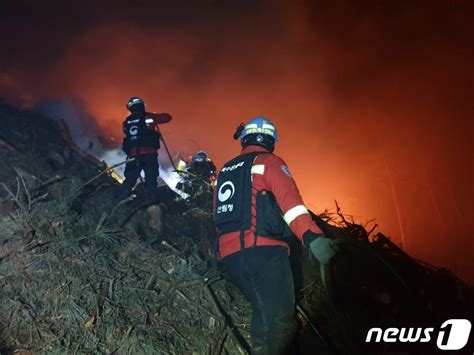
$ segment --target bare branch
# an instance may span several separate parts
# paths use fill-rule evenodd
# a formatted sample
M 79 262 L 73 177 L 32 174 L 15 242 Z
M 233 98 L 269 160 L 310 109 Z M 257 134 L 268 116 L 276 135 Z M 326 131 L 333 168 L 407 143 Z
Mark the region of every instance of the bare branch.
M 32 203 L 31 196 L 29 190 L 23 177 L 20 173 L 18 169 L 15 167 L 13 168 L 16 173 L 22 184 L 24 189 L 27 196 L 28 202 L 28 206 L 27 211 L 30 212 Z
M 98 174 L 86 182 L 78 188 L 76 190 L 74 193 L 76 193 L 83 189 L 83 188 L 91 183 L 97 179 L 101 176 L 105 174 L 113 169 L 117 167 L 133 161 L 135 160 L 135 158 L 131 158 L 121 162 L 108 167 Z

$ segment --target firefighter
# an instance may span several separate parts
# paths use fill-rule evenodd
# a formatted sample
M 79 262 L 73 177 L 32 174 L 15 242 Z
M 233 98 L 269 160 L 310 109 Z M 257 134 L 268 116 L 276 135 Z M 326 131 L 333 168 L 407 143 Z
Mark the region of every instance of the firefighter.
M 129 196 L 139 177 L 143 169 L 145 178 L 145 203 L 156 203 L 158 198 L 157 179 L 159 175 L 158 150 L 160 147 L 160 134 L 157 128 L 157 124 L 167 123 L 172 119 L 171 115 L 165 113 L 159 114 L 145 112 L 145 103 L 141 98 L 135 97 L 131 97 L 126 106 L 130 113 L 123 123 L 123 131 L 125 135 L 122 146 L 123 151 L 127 154 L 128 158 L 135 158 L 134 160 L 126 164 L 124 173 L 125 179 L 119 193 L 118 199 L 123 199 Z
M 189 195 L 192 201 L 202 208 L 209 210 L 212 208 L 212 201 L 213 185 L 215 181 L 216 166 L 205 151 L 199 151 L 186 161 L 180 160 L 177 170 L 181 173 L 182 180 L 176 186 L 176 188 Z
M 216 167 L 212 160 L 209 158 L 207 153 L 203 151 L 198 151 L 192 158 L 190 163 L 187 168 L 187 171 L 197 177 L 199 177 L 209 182 L 210 183 L 214 180 L 216 172 Z
M 313 221 L 303 202 L 295 182 L 285 162 L 273 153 L 275 144 L 278 140 L 276 128 L 271 121 L 259 115 L 244 125 L 239 126 L 240 130 L 234 137 L 240 137 L 242 148 L 241 154 L 224 165 L 218 175 L 214 192 L 214 218 L 218 235 L 219 257 L 231 279 L 250 302 L 253 310 L 251 329 L 252 352 L 256 354 L 281 354 L 288 353 L 296 331 L 295 310 L 295 296 L 292 271 L 290 266 L 288 239 L 294 235 L 308 248 L 321 263 L 327 263 L 335 254 L 335 248 L 331 239 L 325 238 L 322 231 Z

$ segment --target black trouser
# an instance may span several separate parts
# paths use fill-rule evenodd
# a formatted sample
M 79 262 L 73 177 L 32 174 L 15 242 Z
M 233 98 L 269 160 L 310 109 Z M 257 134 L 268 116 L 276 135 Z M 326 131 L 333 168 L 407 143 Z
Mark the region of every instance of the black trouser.
M 134 161 L 132 161 L 126 164 L 124 173 L 125 177 L 120 193 L 120 198 L 125 198 L 129 196 L 139 177 L 142 170 L 145 172 L 145 183 L 146 201 L 151 202 L 156 202 L 157 198 L 158 198 L 157 179 L 159 175 L 159 166 L 157 156 L 154 152 L 150 154 L 145 154 L 136 156 Z
M 295 310 L 295 299 L 293 277 L 286 248 L 278 246 L 262 246 L 247 249 L 228 256 L 223 259 L 225 267 L 232 280 L 252 305 L 253 312 L 251 328 L 252 354 L 268 354 L 272 355 L 288 353 L 296 331 Z

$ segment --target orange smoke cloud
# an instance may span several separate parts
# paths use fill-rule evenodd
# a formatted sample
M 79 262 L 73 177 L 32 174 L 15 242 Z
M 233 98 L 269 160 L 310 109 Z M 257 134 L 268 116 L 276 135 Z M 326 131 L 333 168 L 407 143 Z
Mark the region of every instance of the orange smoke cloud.
M 48 81 L 35 82 L 36 68 L 22 71 L 13 66 L 2 75 L 8 79 L 10 96 L 28 96 L 38 101 L 47 96 L 80 95 L 107 134 L 120 138 L 122 121 L 126 114 L 125 103 L 130 96 L 142 96 L 151 111 L 171 112 L 175 119 L 162 129 L 173 151 L 207 150 L 218 166 L 237 153 L 240 146 L 230 138 L 238 124 L 260 113 L 276 122 L 281 139 L 276 152 L 286 160 L 309 207 L 319 212 L 333 208 L 336 199 L 345 212 L 361 223 L 375 218 L 382 231 L 401 244 L 403 234 L 407 251 L 416 257 L 450 268 L 473 282 L 471 197 L 472 193 L 471 135 L 472 125 L 469 94 L 472 57 L 463 47 L 469 31 L 464 2 L 433 1 L 384 7 L 378 2 L 296 2 L 292 4 L 264 1 L 253 5 L 245 3 L 240 10 L 210 7 L 206 2 L 198 2 L 206 11 L 199 19 L 191 14 L 192 10 L 181 4 L 185 17 L 170 10 L 172 19 L 156 24 L 122 18 L 101 18 L 88 24 L 72 38 L 67 38 L 59 60 L 47 70 Z

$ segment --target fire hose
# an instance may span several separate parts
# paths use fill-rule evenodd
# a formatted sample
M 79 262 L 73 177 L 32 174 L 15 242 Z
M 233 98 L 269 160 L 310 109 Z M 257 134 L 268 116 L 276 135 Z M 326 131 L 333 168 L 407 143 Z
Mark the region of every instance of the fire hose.
M 175 172 L 176 170 L 177 172 L 177 168 L 175 164 L 165 140 L 163 135 L 161 131 L 159 129 L 157 125 L 156 129 L 160 135 L 160 139 L 162 142 L 164 147 L 171 164 Z
M 322 336 L 320 332 L 315 325 L 311 320 L 309 316 L 305 310 L 303 309 L 301 305 L 297 303 L 296 305 L 296 309 L 297 311 L 301 316 L 308 324 L 315 334 L 321 339 L 322 343 L 326 346 L 328 346 L 328 344 L 324 337 Z

